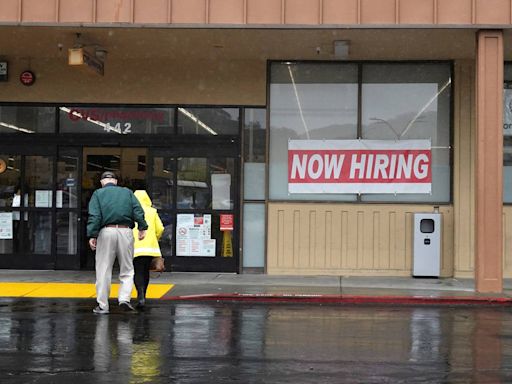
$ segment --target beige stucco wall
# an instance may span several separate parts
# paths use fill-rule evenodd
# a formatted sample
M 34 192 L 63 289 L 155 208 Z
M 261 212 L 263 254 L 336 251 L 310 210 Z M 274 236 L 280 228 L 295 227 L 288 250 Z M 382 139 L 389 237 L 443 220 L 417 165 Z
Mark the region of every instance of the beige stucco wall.
M 31 68 L 36 72 L 37 82 L 31 87 L 24 86 L 14 78 L 10 82 L 0 84 L 0 101 L 50 102 L 129 103 L 196 104 L 227 105 L 266 105 L 266 61 L 233 60 L 220 62 L 213 59 L 191 60 L 174 60 L 167 58 L 156 60 L 135 59 L 112 56 L 108 60 L 105 76 L 100 76 L 87 68 L 68 66 L 66 57 L 46 58 L 39 58 L 31 63 Z M 13 77 L 28 67 L 26 60 L 11 60 L 9 70 Z

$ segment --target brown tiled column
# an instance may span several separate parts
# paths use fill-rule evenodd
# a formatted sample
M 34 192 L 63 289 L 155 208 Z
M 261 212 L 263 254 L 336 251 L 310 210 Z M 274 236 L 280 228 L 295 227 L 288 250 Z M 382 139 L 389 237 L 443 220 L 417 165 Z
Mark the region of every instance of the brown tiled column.
M 502 31 L 479 31 L 477 35 L 477 142 L 476 151 L 476 247 L 475 268 L 476 288 L 478 292 L 502 292 L 502 268 L 503 246 L 502 219 L 503 201 L 502 193 L 503 151 L 502 121 L 503 111 L 503 81 L 504 59 L 503 36 Z

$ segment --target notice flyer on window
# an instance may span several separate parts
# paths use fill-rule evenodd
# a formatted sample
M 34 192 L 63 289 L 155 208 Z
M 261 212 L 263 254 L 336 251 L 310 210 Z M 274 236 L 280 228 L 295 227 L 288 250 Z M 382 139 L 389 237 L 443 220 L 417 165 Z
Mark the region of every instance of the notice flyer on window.
M 177 244 L 176 246 L 177 256 L 190 256 L 215 257 L 215 239 L 211 239 L 211 215 L 209 214 L 202 215 L 192 214 L 177 214 L 176 239 Z
M 11 239 L 13 239 L 13 217 L 12 212 L 1 212 L 0 215 L 0 240 Z
M 44 208 L 51 207 L 52 201 L 52 191 L 50 190 L 36 190 L 35 193 L 35 207 L 40 207 Z
M 288 190 L 290 194 L 299 193 L 413 193 L 431 194 L 432 178 L 431 140 L 290 140 L 288 146 Z

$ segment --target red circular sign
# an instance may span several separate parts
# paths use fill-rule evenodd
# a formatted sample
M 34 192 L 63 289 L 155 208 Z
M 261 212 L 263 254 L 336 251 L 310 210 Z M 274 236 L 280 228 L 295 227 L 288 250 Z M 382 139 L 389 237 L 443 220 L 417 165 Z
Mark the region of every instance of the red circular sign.
M 36 79 L 35 75 L 32 71 L 26 70 L 27 71 L 23 71 L 20 75 L 20 80 L 23 85 L 29 86 L 33 85 Z

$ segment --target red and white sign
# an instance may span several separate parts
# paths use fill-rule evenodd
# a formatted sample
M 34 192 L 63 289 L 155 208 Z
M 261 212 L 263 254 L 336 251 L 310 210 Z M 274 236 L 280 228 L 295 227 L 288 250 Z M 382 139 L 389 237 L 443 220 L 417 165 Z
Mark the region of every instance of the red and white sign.
M 234 215 L 232 214 L 221 214 L 220 217 L 220 231 L 233 231 L 234 223 Z
M 430 140 L 402 140 L 398 141 L 384 140 L 290 140 L 288 147 L 288 193 L 431 193 L 432 171 L 431 145 Z

